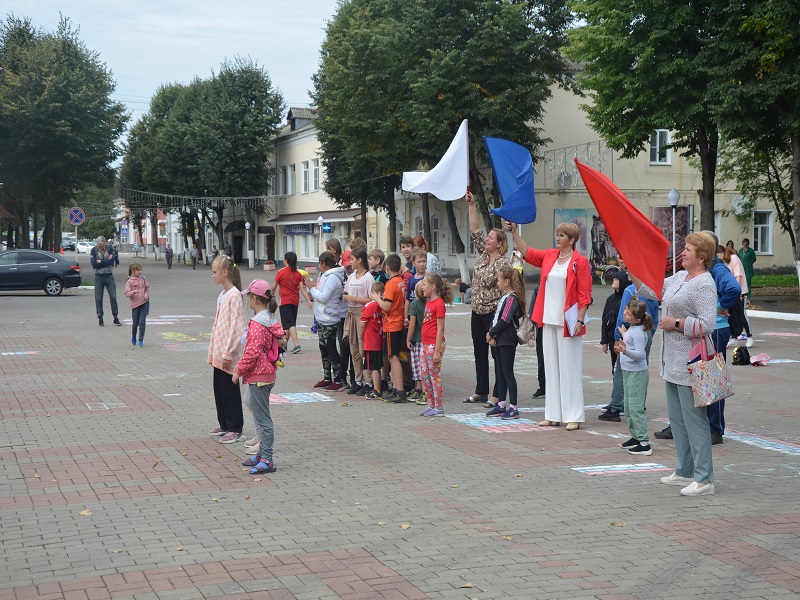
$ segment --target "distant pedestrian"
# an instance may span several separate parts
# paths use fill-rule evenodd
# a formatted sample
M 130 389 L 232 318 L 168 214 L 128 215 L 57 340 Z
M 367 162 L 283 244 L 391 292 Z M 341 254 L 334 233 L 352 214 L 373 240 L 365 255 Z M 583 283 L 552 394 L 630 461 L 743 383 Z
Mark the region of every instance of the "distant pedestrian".
M 231 380 L 243 352 L 241 340 L 246 330 L 242 297 L 239 291 L 241 287 L 241 276 L 238 268 L 230 258 L 223 256 L 212 262 L 212 281 L 224 287 L 218 298 L 215 318 L 210 340 L 207 361 L 213 368 L 213 387 L 219 426 L 208 432 L 212 436 L 221 436 L 220 442 L 226 444 L 244 440 L 242 433 L 244 420 L 240 387 Z
M 129 267 L 129 274 L 125 288 L 125 294 L 130 300 L 132 312 L 132 345 L 137 345 L 137 329 L 138 331 L 138 346 L 143 348 L 143 339 L 145 334 L 146 320 L 150 308 L 149 299 L 150 288 L 146 279 L 142 274 L 143 267 L 141 263 L 137 262 L 132 262 Z
M 190 252 L 190 254 L 192 265 L 193 270 L 196 270 L 196 266 L 198 257 L 198 251 L 196 243 L 193 243 Z
M 118 308 L 116 296 L 116 284 L 112 270 L 114 262 L 114 258 L 113 254 L 106 246 L 106 240 L 102 235 L 96 239 L 96 246 L 93 247 L 90 253 L 90 260 L 95 276 L 95 295 L 96 311 L 99 322 L 99 326 L 104 326 L 103 298 L 104 290 L 107 290 L 111 305 L 112 314 L 114 318 L 113 323 L 118 326 L 122 325 L 118 317 Z
M 213 246 L 212 255 L 213 259 L 216 259 L 219 255 L 219 251 L 216 245 Z
M 165 253 L 165 257 L 168 267 L 168 269 L 172 270 L 172 264 L 174 256 L 174 254 L 173 250 L 169 244 L 168 243 L 166 249 Z
M 224 246 L 224 254 L 232 259 L 233 257 L 233 250 L 232 246 L 229 241 L 227 241 Z
M 114 267 L 119 266 L 119 255 L 117 246 L 113 241 L 109 241 L 109 248 L 114 258 Z
M 744 268 L 747 290 L 748 305 L 751 297 L 753 272 L 753 266 L 757 259 L 755 252 L 750 246 L 750 241 L 747 237 L 742 240 L 742 247 L 739 249 L 738 254 Z
M 138 243 L 135 241 L 134 240 L 132 247 L 132 248 L 134 255 L 135 258 L 138 258 Z

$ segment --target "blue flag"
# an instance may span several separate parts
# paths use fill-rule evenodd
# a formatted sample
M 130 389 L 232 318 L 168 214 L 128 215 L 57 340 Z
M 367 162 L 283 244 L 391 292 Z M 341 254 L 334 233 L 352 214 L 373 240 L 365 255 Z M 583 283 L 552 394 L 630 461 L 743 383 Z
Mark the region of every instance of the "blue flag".
M 534 190 L 534 176 L 531 153 L 523 146 L 505 139 L 484 137 L 485 142 L 494 174 L 494 179 L 498 189 L 503 206 L 498 209 L 490 209 L 493 213 L 513 223 L 522 224 L 530 223 L 536 220 L 536 204 Z

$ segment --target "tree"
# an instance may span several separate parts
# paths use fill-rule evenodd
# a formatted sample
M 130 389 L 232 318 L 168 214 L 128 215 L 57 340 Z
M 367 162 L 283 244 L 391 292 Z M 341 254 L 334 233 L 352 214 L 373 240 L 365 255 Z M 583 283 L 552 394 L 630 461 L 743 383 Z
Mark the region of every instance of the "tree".
M 40 213 L 44 214 L 43 246 L 48 247 L 60 246 L 61 210 L 81 187 L 88 184 L 107 185 L 113 181 L 114 171 L 111 165 L 120 154 L 116 142 L 124 130 L 127 118 L 123 104 L 110 100 L 116 86 L 111 75 L 97 53 L 86 48 L 68 19 L 62 18 L 55 33 L 46 33 L 34 28 L 29 20 L 10 16 L 0 27 L 0 62 L 4 67 L 0 84 L 0 176 L 5 185 L 4 192 L 10 198 L 26 239 L 29 216 L 37 220 Z
M 205 220 L 213 223 L 222 240 L 222 218 L 226 197 L 260 196 L 268 193 L 271 172 L 268 157 L 273 150 L 271 141 L 279 129 L 285 107 L 281 94 L 273 88 L 269 73 L 254 61 L 238 58 L 222 63 L 219 72 L 206 79 L 195 78 L 189 85 L 173 84 L 161 86 L 151 101 L 150 109 L 131 130 L 122 169 L 123 188 L 195 198 L 210 198 L 198 208 L 194 202 L 187 213 L 182 206 L 144 206 L 135 200 L 130 202 L 130 209 L 138 211 L 147 210 L 152 220 L 157 210 L 181 210 L 184 229 L 202 250 L 204 237 L 195 238 L 195 227 L 202 231 Z M 266 207 L 255 204 L 247 209 L 262 213 Z M 145 204 L 152 204 L 152 200 L 144 200 Z
M 396 248 L 394 203 L 388 189 L 398 187 L 400 171 L 413 169 L 422 160 L 432 164 L 442 156 L 463 118 L 470 119 L 471 177 L 477 196 L 484 197 L 478 166 L 485 158 L 483 135 L 498 135 L 536 149 L 544 142 L 537 124 L 541 121 L 543 105 L 553 84 L 570 85 L 571 70 L 560 52 L 570 16 L 562 0 L 548 2 L 473 0 L 456 3 L 447 0 L 353 0 L 340 2 L 337 14 L 329 24 L 312 95 L 318 107 L 317 125 L 327 179 L 325 189 L 343 207 L 357 203 L 361 194 L 369 194 L 379 180 L 383 193 L 369 196 L 370 205 L 389 213 L 391 247 Z M 467 261 L 462 251 L 459 259 L 465 274 Z M 458 248 L 460 237 L 456 228 L 451 232 Z
M 706 58 L 711 66 L 712 79 L 708 92 L 715 98 L 714 113 L 723 125 L 726 136 L 740 141 L 757 153 L 775 157 L 785 153 L 791 157 L 790 180 L 792 195 L 795 265 L 800 275 L 800 250 L 796 242 L 800 234 L 800 65 L 797 58 L 800 53 L 800 39 L 797 34 L 797 26 L 800 21 L 800 5 L 772 0 L 747 0 L 730 4 L 715 0 L 712 4 L 711 17 L 725 34 L 714 37 L 707 46 Z
M 744 200 L 738 207 L 734 214 L 738 222 L 745 228 L 752 222 L 754 211 L 761 200 L 769 200 L 773 206 L 781 229 L 789 235 L 792 244 L 793 254 L 797 254 L 797 238 L 793 227 L 794 207 L 792 194 L 791 175 L 792 160 L 790 151 L 785 147 L 768 147 L 761 150 L 756 143 L 730 142 L 721 147 L 718 169 L 718 179 L 720 183 L 733 182 L 742 195 Z
M 589 92 L 592 102 L 583 106 L 593 127 L 611 148 L 621 152 L 623 158 L 634 158 L 645 148 L 654 129 L 667 128 L 675 132 L 671 147 L 683 150 L 683 156 L 698 156 L 701 165 L 702 189 L 698 190 L 701 209 L 701 229 L 714 230 L 714 195 L 719 133 L 718 121 L 712 109 L 712 100 L 707 91 L 710 75 L 703 48 L 715 31 L 709 13 L 710 0 L 681 3 L 655 3 L 644 0 L 634 0 L 621 4 L 616 0 L 572 0 L 576 16 L 586 24 L 572 31 L 566 55 L 582 65 L 577 79 L 580 87 Z

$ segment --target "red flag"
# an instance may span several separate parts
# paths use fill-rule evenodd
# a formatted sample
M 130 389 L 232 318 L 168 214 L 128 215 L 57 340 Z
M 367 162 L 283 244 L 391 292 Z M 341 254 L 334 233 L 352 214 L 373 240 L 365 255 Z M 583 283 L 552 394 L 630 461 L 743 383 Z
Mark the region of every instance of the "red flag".
M 666 260 L 670 243 L 664 236 L 663 232 L 644 216 L 624 195 L 614 183 L 603 174 L 574 160 L 589 194 L 613 244 L 631 272 L 639 278 L 661 298 L 664 280 Z

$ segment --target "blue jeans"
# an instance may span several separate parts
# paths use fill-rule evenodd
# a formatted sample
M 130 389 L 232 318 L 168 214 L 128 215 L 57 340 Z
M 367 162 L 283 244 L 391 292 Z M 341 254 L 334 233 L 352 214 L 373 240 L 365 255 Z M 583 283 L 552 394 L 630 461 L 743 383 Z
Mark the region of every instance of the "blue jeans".
M 711 431 L 724 435 L 725 425 L 724 413 L 725 405 L 725 399 L 707 406 L 707 412 Z M 712 340 L 714 344 L 716 351 L 722 354 L 726 361 L 726 347 L 731 335 L 731 331 L 729 327 L 724 328 L 715 329 L 712 335 Z
M 143 304 L 132 309 L 132 337 L 136 338 L 138 328 L 138 340 L 143 342 L 146 326 L 146 318 L 149 313 L 149 307 L 150 309 L 149 300 Z
M 115 319 L 118 317 L 118 308 L 116 296 L 116 283 L 112 273 L 106 274 L 95 274 L 95 293 L 96 311 L 98 319 L 102 319 L 104 314 L 103 309 L 103 301 L 104 289 L 108 290 L 108 295 L 110 300 L 112 313 Z
M 274 383 L 263 385 L 249 384 L 249 390 L 252 414 L 255 422 L 256 432 L 256 436 L 259 442 L 259 450 L 258 454 L 266 461 L 271 461 L 273 457 L 274 433 L 273 421 L 271 417 L 269 400 L 271 391 L 274 387 Z

